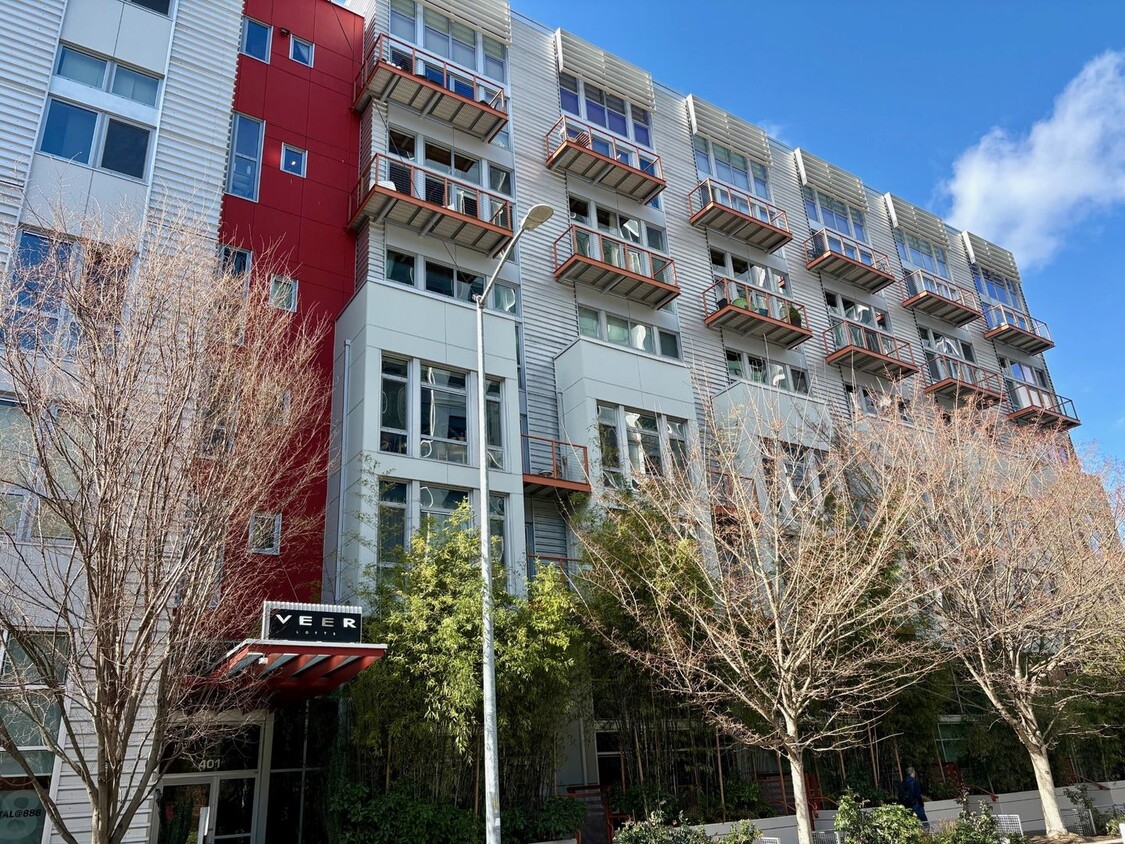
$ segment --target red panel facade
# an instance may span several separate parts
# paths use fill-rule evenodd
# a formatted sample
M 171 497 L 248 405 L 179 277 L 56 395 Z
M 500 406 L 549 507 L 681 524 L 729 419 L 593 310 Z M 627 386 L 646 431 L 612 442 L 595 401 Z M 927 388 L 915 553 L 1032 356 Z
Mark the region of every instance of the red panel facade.
M 222 243 L 251 250 L 299 281 L 297 319 L 326 318 L 333 323 L 354 290 L 355 240 L 347 228 L 349 197 L 358 177 L 359 118 L 352 110 L 354 80 L 362 58 L 363 18 L 327 0 L 245 0 L 245 15 L 273 28 L 269 63 L 239 54 L 233 110 L 266 122 L 258 202 L 227 195 L 223 200 L 221 226 Z M 302 513 L 283 513 L 281 554 L 265 597 L 277 600 L 319 600 L 326 491 L 322 482 L 307 499 Z M 282 143 L 307 151 L 305 178 L 280 170 Z M 312 68 L 290 59 L 290 41 L 293 36 L 315 45 Z M 319 360 L 326 394 L 331 390 L 332 336 L 328 334 Z M 318 458 L 327 462 L 329 425 L 327 410 L 318 443 Z M 315 522 L 298 537 L 286 534 L 285 524 L 295 525 L 310 518 Z

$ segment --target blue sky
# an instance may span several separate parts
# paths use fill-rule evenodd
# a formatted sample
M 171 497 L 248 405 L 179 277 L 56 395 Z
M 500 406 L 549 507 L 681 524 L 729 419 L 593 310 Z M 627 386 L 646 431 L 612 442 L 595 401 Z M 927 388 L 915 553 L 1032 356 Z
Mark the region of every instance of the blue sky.
M 612 3 L 601 0 L 513 0 L 513 11 L 568 30 L 650 71 L 656 80 L 684 93 L 694 93 L 857 175 L 875 189 L 895 193 L 1015 251 L 1032 315 L 1046 321 L 1057 344 L 1046 356 L 1059 394 L 1073 398 L 1084 424 L 1074 435 L 1081 442 L 1096 440 L 1104 451 L 1125 460 L 1125 292 L 1119 279 L 1125 272 L 1125 3 L 1120 0 L 939 0 L 858 0 L 759 2 L 744 0 L 652 0 Z

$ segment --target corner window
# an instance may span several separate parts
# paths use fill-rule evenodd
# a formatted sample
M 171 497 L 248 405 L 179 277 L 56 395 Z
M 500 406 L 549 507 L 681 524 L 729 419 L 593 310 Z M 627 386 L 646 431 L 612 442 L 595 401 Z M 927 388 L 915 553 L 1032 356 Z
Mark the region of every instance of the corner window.
M 312 68 L 314 59 L 314 45 L 310 42 L 306 41 L 295 36 L 290 36 L 290 49 L 289 54 L 291 59 L 296 62 Z
M 270 305 L 283 311 L 297 312 L 298 281 L 290 277 L 278 275 L 271 276 L 269 299 Z
M 598 434 L 603 484 L 617 488 L 636 485 L 644 477 L 665 475 L 672 467 L 681 470 L 687 466 L 687 421 L 658 414 L 598 403 Z
M 232 117 L 231 141 L 229 155 L 227 193 L 253 201 L 257 201 L 264 132 L 264 122 L 236 113 Z
M 282 518 L 282 514 L 256 513 L 251 516 L 248 542 L 250 551 L 254 553 L 275 555 L 280 554 Z
M 243 17 L 242 37 L 240 49 L 241 53 L 264 62 L 269 62 L 272 34 L 272 27 L 266 25 L 252 19 Z
M 304 178 L 306 175 L 307 151 L 299 148 L 293 147 L 287 144 L 282 144 L 281 169 L 285 172 Z

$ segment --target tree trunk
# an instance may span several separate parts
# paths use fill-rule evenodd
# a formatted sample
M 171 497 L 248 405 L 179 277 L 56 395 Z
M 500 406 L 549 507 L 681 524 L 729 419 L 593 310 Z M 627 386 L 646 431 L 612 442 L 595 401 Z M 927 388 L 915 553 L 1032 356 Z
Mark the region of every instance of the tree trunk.
M 812 823 L 805 780 L 802 755 L 800 749 L 787 749 L 786 757 L 790 765 L 791 781 L 793 787 L 794 805 L 797 828 L 797 836 L 798 844 L 812 844 Z
M 1050 765 L 1046 748 L 1041 743 L 1027 748 L 1035 775 L 1037 786 L 1039 793 L 1047 835 L 1052 836 L 1066 836 L 1067 831 L 1061 817 L 1057 799 L 1052 771 Z

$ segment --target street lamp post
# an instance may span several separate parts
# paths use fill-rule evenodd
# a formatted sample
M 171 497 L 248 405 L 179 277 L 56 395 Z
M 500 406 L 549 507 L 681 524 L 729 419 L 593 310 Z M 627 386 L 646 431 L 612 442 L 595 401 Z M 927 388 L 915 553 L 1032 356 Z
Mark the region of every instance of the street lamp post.
M 490 499 L 488 484 L 488 463 L 489 457 L 486 427 L 486 379 L 484 344 L 484 310 L 488 295 L 513 248 L 525 232 L 537 228 L 553 216 L 553 208 L 538 203 L 528 211 L 514 235 L 501 254 L 496 267 L 480 295 L 475 297 L 476 313 L 478 432 L 480 446 L 479 461 L 480 467 L 478 516 L 480 532 L 480 559 L 482 586 L 483 707 L 486 844 L 500 844 L 500 827 L 494 637 L 491 581 L 492 577 L 489 520 Z

